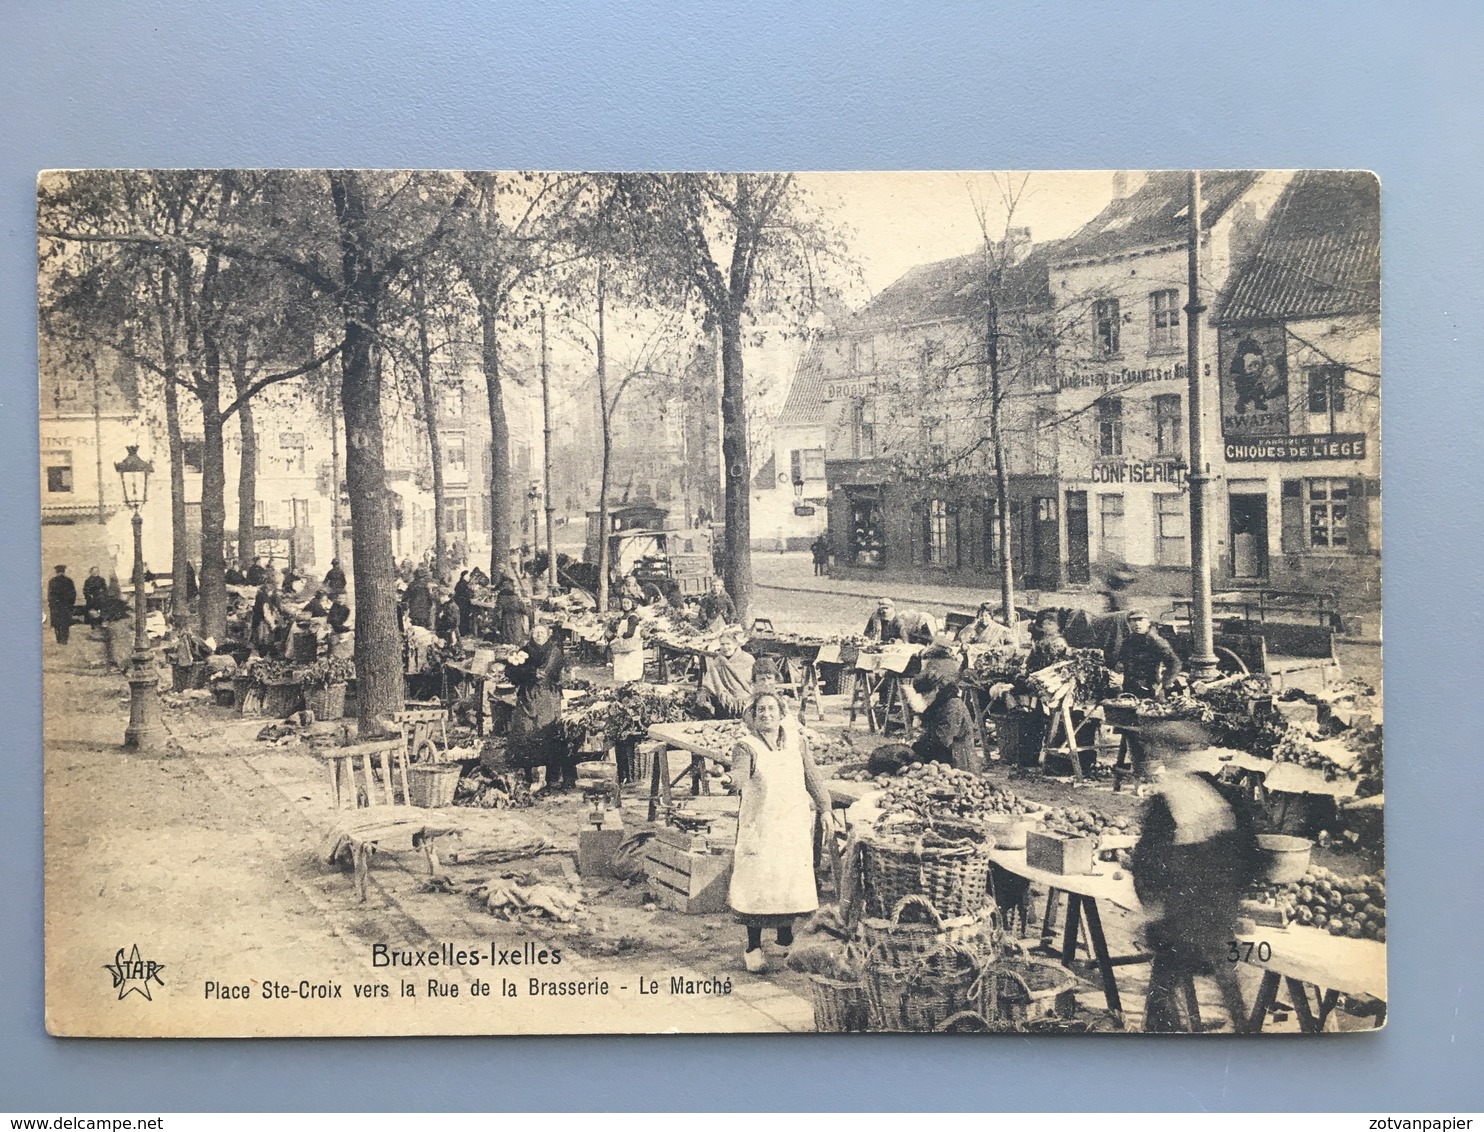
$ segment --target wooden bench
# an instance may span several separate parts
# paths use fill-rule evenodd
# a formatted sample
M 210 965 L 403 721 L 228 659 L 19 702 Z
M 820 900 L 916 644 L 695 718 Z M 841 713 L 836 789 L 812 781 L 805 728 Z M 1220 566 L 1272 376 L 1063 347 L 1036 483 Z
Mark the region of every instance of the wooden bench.
M 361 798 L 365 798 L 365 805 L 396 805 L 396 786 L 400 784 L 402 805 L 410 804 L 407 768 L 408 763 L 406 745 L 400 737 L 337 747 L 314 748 L 312 752 L 326 764 L 333 809 L 356 809 L 362 805 Z M 381 773 L 379 783 L 376 772 L 378 767 Z

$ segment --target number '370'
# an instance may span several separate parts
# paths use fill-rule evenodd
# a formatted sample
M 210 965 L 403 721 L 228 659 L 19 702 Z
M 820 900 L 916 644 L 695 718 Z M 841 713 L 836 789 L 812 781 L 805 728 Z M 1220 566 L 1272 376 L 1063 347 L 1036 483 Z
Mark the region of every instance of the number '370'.
M 1256 942 L 1231 940 L 1228 945 L 1228 958 L 1231 963 L 1250 961 L 1255 957 L 1260 963 L 1270 960 L 1272 952 L 1271 945 L 1267 941 Z

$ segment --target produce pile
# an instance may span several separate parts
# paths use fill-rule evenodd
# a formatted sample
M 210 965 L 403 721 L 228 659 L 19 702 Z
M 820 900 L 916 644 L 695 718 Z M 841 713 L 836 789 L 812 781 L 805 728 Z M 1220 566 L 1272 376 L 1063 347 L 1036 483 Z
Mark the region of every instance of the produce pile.
M 747 731 L 746 725 L 740 720 L 716 720 L 712 721 L 693 721 L 682 728 L 680 733 L 689 741 L 708 749 L 720 752 L 729 752 L 732 747 Z
M 973 821 L 995 815 L 1027 815 L 1038 812 L 1037 808 L 1006 788 L 1000 787 L 976 774 L 936 762 L 913 762 L 897 776 L 878 776 L 883 792 L 880 807 L 883 818 L 904 817 L 930 821 Z
M 603 698 L 575 711 L 563 721 L 565 737 L 574 750 L 586 745 L 591 738 L 604 746 L 612 746 L 623 740 L 644 737 L 651 725 L 657 723 L 683 722 L 692 718 L 682 697 L 676 694 L 657 691 L 654 687 L 632 682 L 613 690 Z
M 528 787 L 522 774 L 492 773 L 482 765 L 476 764 L 461 777 L 456 788 L 453 804 L 489 809 L 526 808 L 534 804 Z
M 973 656 L 969 674 L 975 681 L 985 686 L 1001 683 L 1020 684 L 1026 676 L 1025 655 L 1013 648 L 990 648 Z
M 1328 931 L 1331 935 L 1373 939 L 1384 942 L 1386 938 L 1386 900 L 1384 870 L 1378 874 L 1343 877 L 1324 867 L 1313 867 L 1300 880 L 1279 886 L 1268 886 L 1260 890 L 1260 899 L 1282 911 L 1287 921 Z
M 298 684 L 299 680 L 295 673 L 295 667 L 288 661 L 276 658 L 256 656 L 247 661 L 238 674 L 251 678 L 254 684 L 261 687 L 280 686 Z
M 1045 831 L 1073 837 L 1084 837 L 1093 839 L 1095 849 L 1100 845 L 1104 836 L 1134 835 L 1137 831 L 1135 825 L 1128 817 L 1111 817 L 1093 808 L 1068 806 L 1047 811 L 1044 820 Z M 1125 855 L 1118 858 L 1120 864 L 1126 864 L 1127 849 L 1118 851 Z
M 1059 701 L 1070 683 L 1072 703 L 1082 705 L 1096 704 L 1108 696 L 1110 685 L 1110 671 L 1104 663 L 1102 651 L 1098 649 L 1073 649 L 1068 651 L 1065 659 L 1041 671 L 1028 674 L 1026 682 L 1030 689 L 1045 699 Z

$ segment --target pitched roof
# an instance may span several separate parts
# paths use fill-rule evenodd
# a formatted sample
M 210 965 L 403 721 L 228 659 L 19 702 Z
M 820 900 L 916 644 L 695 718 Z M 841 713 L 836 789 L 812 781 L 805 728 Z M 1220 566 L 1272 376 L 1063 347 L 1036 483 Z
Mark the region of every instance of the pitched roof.
M 825 375 L 823 362 L 824 350 L 819 337 L 815 336 L 800 354 L 790 386 L 776 422 L 780 427 L 823 424 L 825 414 L 824 409 Z
M 1062 243 L 1063 247 L 1055 259 L 1061 261 L 1098 258 L 1137 248 L 1185 242 L 1187 231 L 1188 175 L 1185 171 L 1167 170 L 1150 172 L 1142 186 L 1131 194 L 1111 201 L 1098 215 Z M 1202 174 L 1203 228 L 1210 228 L 1260 176 L 1254 171 L 1209 171 Z
M 1226 323 L 1262 319 L 1291 319 L 1380 312 L 1380 235 L 1379 182 L 1371 173 L 1360 171 L 1307 171 L 1298 173 L 1279 198 L 1253 251 L 1236 266 L 1218 303 L 1217 320 Z
M 905 326 L 929 322 L 958 320 L 983 314 L 987 286 L 983 253 L 976 251 L 967 255 L 916 266 L 894 281 L 842 326 L 846 332 Z M 1025 258 L 1006 267 L 1000 289 L 1002 309 L 1023 309 L 1051 302 L 1046 258 L 1060 245 L 1050 243 L 1034 246 Z

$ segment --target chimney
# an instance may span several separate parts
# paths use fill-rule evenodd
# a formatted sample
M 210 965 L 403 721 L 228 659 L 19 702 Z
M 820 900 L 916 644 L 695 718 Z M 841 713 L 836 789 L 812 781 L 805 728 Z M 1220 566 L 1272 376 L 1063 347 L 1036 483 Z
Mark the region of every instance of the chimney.
M 1141 171 L 1126 171 L 1120 170 L 1112 173 L 1112 199 L 1116 201 L 1124 199 L 1138 190 L 1143 184 L 1147 175 Z
M 1024 260 L 1032 245 L 1031 229 L 1027 227 L 1013 227 L 1008 229 L 1000 247 L 1000 254 L 1004 263 L 1009 264 L 1017 264 Z

